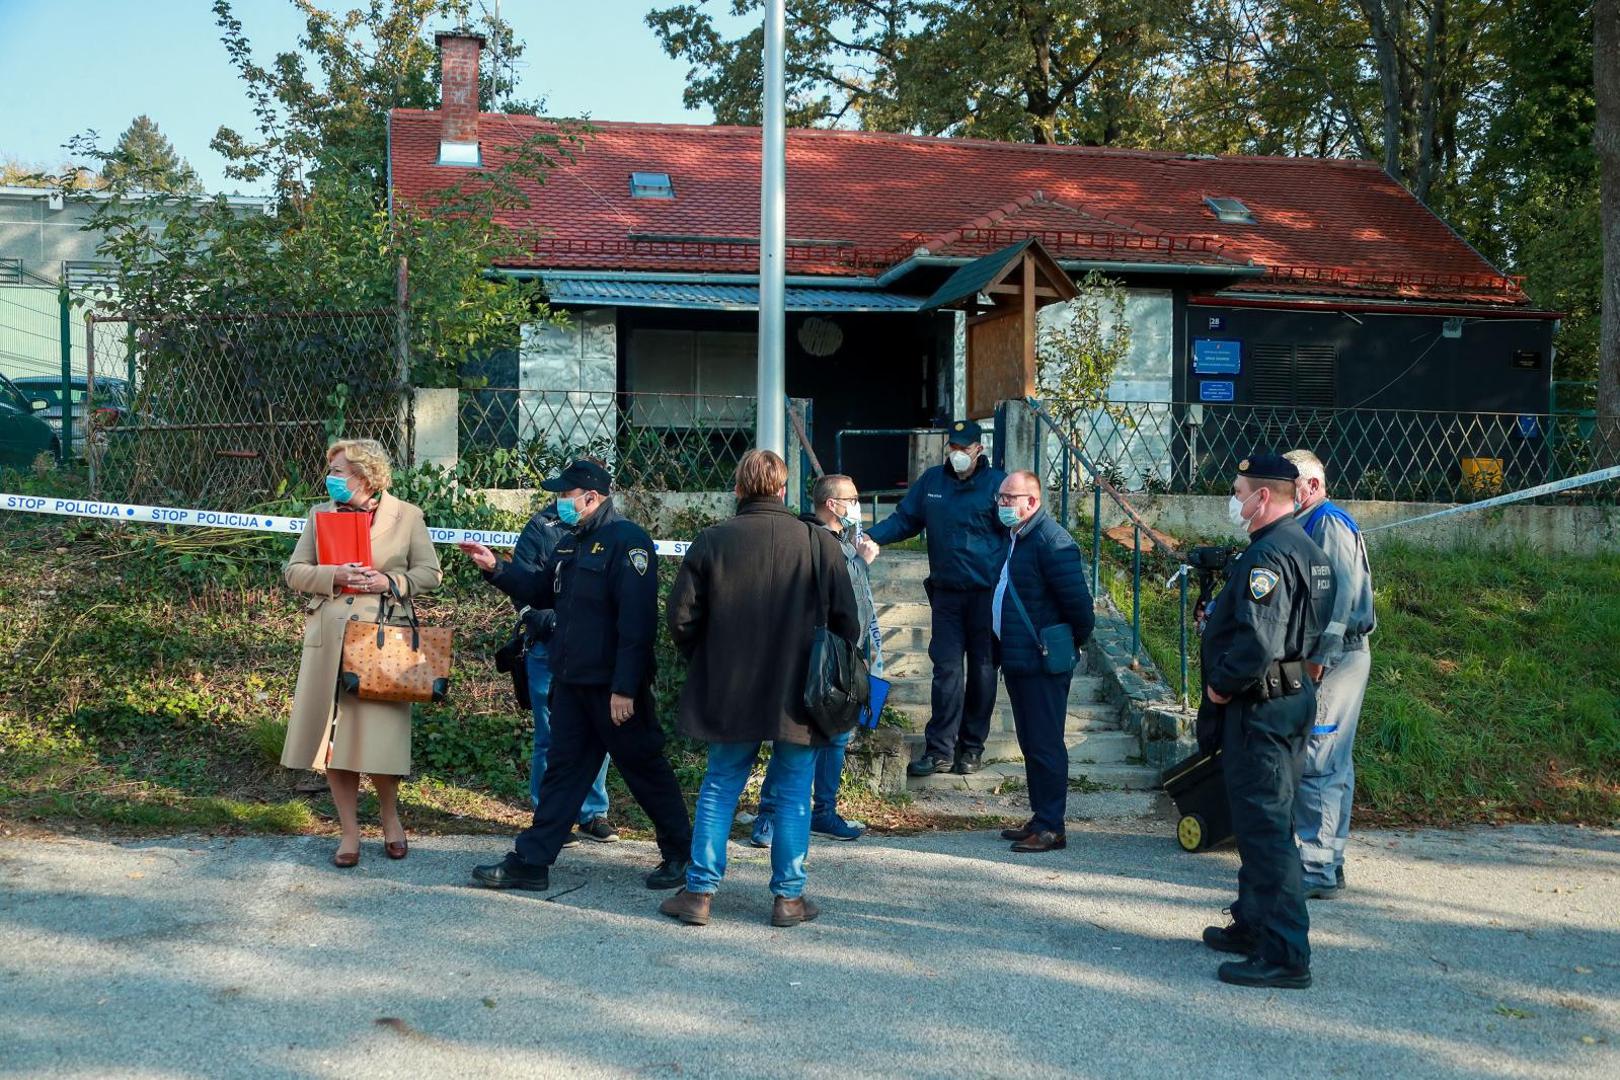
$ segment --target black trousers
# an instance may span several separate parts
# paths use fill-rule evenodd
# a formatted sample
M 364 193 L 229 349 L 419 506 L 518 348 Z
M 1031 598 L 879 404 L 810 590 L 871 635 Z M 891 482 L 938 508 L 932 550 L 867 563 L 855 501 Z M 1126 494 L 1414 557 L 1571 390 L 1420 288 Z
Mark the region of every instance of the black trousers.
M 937 759 L 951 760 L 960 752 L 982 753 L 989 730 L 997 692 L 991 608 L 994 589 L 952 590 L 931 586 L 927 589 L 931 605 L 931 640 L 928 653 L 933 666 L 930 719 L 926 727 L 926 753 Z
M 636 699 L 634 715 L 622 725 L 614 725 L 610 716 L 610 688 L 553 681 L 550 694 L 552 741 L 532 825 L 516 836 L 515 851 L 525 863 L 550 867 L 578 818 L 578 810 L 608 754 L 636 800 L 652 821 L 663 859 L 686 860 L 691 856 L 691 821 L 673 770 L 663 752 L 665 737 L 657 719 L 650 688 L 643 689 Z
M 1261 960 L 1293 967 L 1309 967 L 1308 916 L 1303 890 L 1301 863 L 1293 832 L 1293 803 L 1303 767 L 1307 735 L 1315 715 L 1315 685 L 1307 682 L 1304 693 L 1267 702 L 1235 701 L 1226 706 L 1222 736 L 1224 770 L 1233 827 L 1241 859 L 1238 882 L 1238 902 L 1232 906 L 1233 921 L 1253 929 L 1259 937 Z
M 1024 756 L 1029 799 L 1035 828 L 1039 831 L 1064 832 L 1068 786 L 1068 753 L 1065 737 L 1067 710 L 1072 674 L 1062 675 L 1039 674 L 1021 675 L 1005 673 L 1005 684 L 1012 709 L 1019 746 Z

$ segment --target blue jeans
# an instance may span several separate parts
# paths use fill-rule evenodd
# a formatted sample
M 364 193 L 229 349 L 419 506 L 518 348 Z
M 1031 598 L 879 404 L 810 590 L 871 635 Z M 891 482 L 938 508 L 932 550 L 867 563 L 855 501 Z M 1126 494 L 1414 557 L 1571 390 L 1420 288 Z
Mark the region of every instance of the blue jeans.
M 552 680 L 547 651 L 543 644 L 535 643 L 528 648 L 526 661 L 534 723 L 534 731 L 530 783 L 531 806 L 537 808 L 540 800 L 541 781 L 545 772 L 551 741 L 549 694 Z M 609 803 L 605 783 L 608 761 L 605 759 L 579 812 L 578 823 L 583 824 L 608 813 Z
M 707 769 L 699 791 L 694 816 L 692 860 L 687 877 L 687 892 L 714 894 L 725 872 L 728 842 L 739 799 L 759 753 L 761 743 L 709 743 Z M 770 891 L 779 898 L 796 899 L 803 894 L 805 882 L 804 864 L 809 845 L 811 789 L 818 756 L 813 748 L 775 741 L 764 783 L 773 793 L 773 825 Z
M 846 758 L 847 748 L 854 735 L 853 729 L 833 739 L 828 747 L 814 749 L 815 760 L 813 776 L 812 823 L 830 820 L 836 813 L 837 799 Z M 763 817 L 773 813 L 776 803 L 776 793 L 768 771 L 760 793 L 758 814 Z

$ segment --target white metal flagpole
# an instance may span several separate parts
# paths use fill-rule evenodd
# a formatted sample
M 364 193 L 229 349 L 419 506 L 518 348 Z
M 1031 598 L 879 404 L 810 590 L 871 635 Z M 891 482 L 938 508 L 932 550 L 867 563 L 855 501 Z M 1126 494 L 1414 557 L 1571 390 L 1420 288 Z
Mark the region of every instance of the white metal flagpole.
M 785 334 L 785 92 L 784 69 L 785 33 L 785 0 L 768 0 L 765 6 L 760 255 L 760 287 L 757 385 L 757 446 L 786 455 Z

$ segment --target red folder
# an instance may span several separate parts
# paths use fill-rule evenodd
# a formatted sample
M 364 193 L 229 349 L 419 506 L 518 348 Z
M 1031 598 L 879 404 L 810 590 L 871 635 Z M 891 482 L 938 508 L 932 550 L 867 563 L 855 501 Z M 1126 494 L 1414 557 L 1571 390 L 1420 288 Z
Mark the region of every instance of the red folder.
M 349 513 L 330 511 L 317 511 L 314 516 L 318 559 L 320 565 L 339 565 L 354 563 L 370 567 L 372 563 L 370 536 L 371 515 L 363 513 Z M 358 588 L 343 587 L 340 591 L 347 593 L 360 592 Z

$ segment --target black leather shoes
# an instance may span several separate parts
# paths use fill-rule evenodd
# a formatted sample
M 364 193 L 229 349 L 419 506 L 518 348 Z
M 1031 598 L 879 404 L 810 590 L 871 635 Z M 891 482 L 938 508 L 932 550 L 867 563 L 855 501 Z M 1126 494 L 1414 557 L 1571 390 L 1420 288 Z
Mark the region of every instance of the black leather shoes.
M 1018 853 L 1039 853 L 1060 850 L 1066 848 L 1066 838 L 1064 834 L 1050 831 L 1030 832 L 1030 834 L 1012 845 L 1011 850 Z
M 1000 835 L 1002 839 L 1015 842 L 1023 841 L 1035 833 L 1033 817 L 1020 826 L 1002 830 Z
M 686 882 L 687 871 L 690 865 L 690 860 L 673 860 L 665 859 L 658 866 L 646 879 L 647 888 L 654 890 L 664 890 L 683 886 Z
M 926 754 L 909 765 L 907 771 L 909 776 L 916 777 L 922 777 L 949 771 L 953 763 L 941 758 L 936 758 Z
M 1287 967 L 1252 957 L 1246 960 L 1223 963 L 1216 972 L 1220 981 L 1235 985 L 1261 988 L 1304 989 L 1311 987 L 1312 979 L 1309 967 Z
M 1234 923 L 1225 927 L 1209 926 L 1203 931 L 1202 940 L 1206 946 L 1216 951 L 1251 957 L 1259 948 L 1258 936 L 1249 928 L 1240 924 Z
M 474 883 L 481 887 L 496 889 L 519 889 L 535 891 L 546 891 L 549 887 L 549 872 L 547 867 L 532 865 L 522 861 L 515 853 L 509 853 L 501 863 L 474 867 L 472 874 Z
M 952 769 L 953 773 L 960 775 L 966 775 L 978 772 L 982 767 L 982 752 L 976 751 L 964 751 L 958 753 Z

